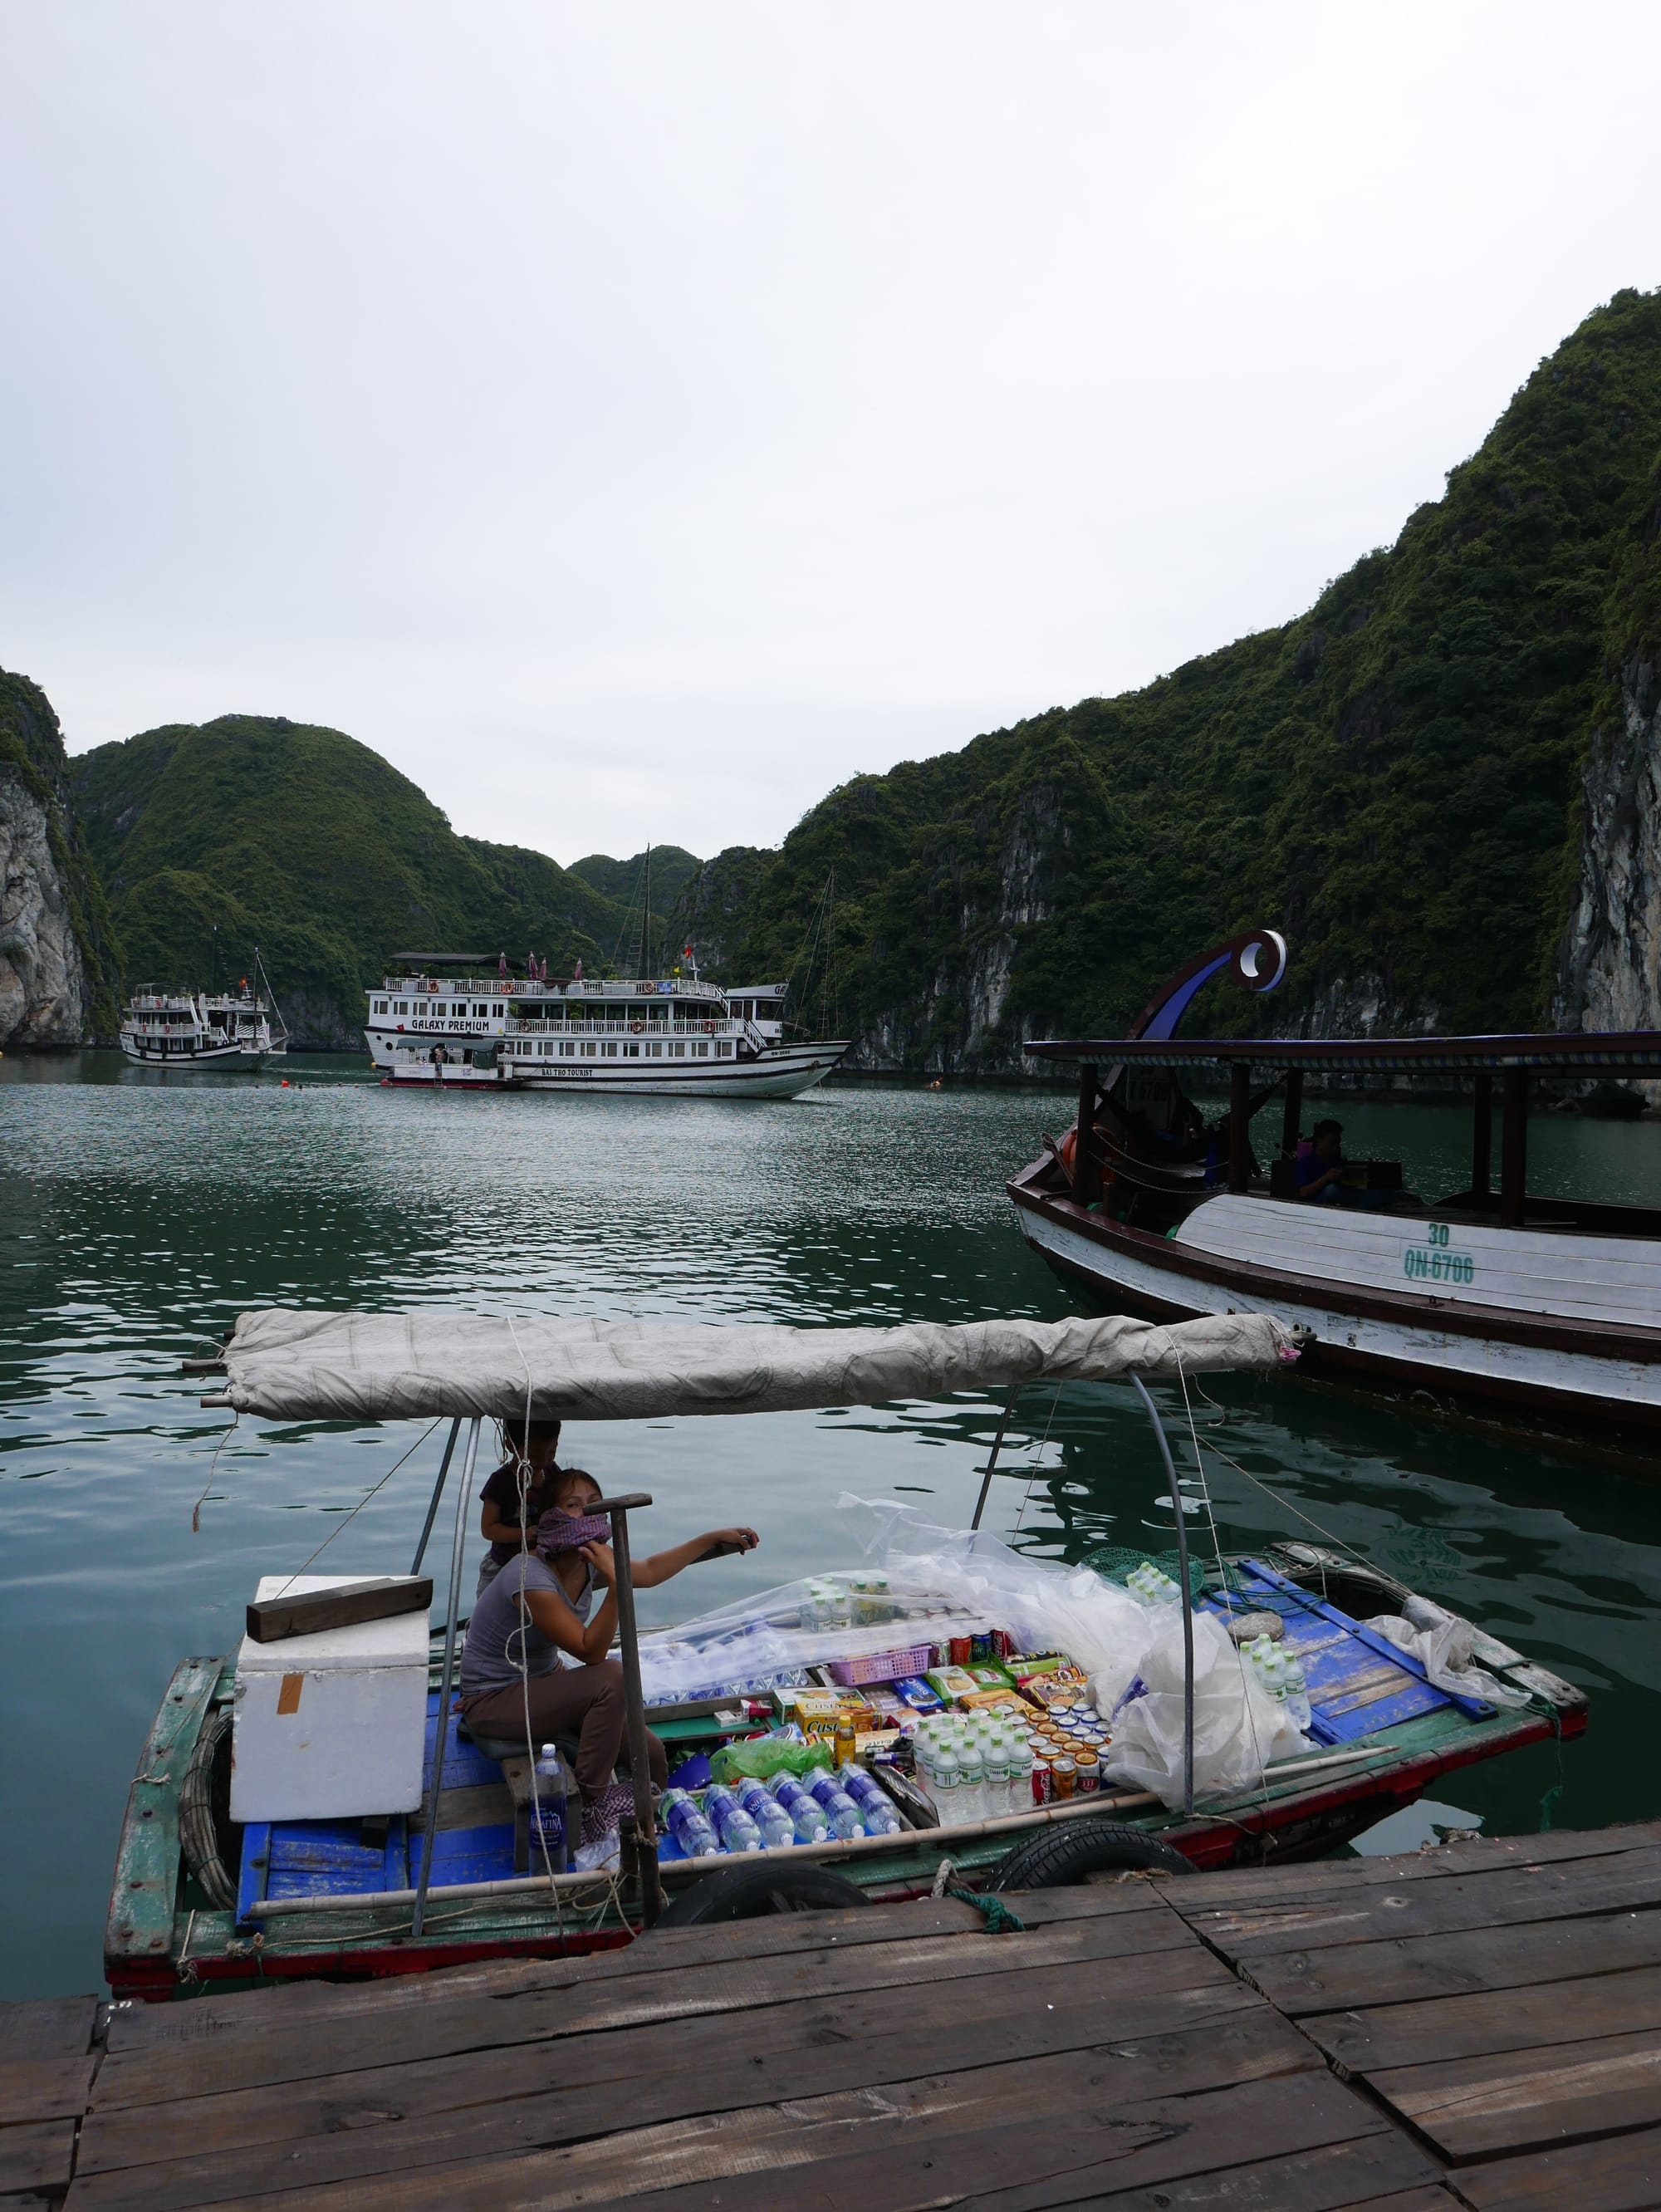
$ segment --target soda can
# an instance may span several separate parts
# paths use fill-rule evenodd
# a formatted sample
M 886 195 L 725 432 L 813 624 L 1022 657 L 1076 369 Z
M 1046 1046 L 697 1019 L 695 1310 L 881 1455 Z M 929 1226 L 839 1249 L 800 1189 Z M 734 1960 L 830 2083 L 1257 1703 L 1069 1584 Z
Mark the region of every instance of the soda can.
M 1062 1756 L 1051 1762 L 1052 1784 L 1054 1799 L 1058 1802 L 1072 1799 L 1075 1794 L 1076 1780 L 1076 1761 L 1070 1757 Z
M 990 1661 L 992 1656 L 991 1635 L 990 1632 L 974 1633 L 970 1639 L 970 1658 L 972 1662 L 983 1663 Z
M 1041 1752 L 1034 1759 L 1031 1775 L 1031 1791 L 1034 1806 L 1041 1806 L 1052 1802 L 1053 1794 L 1052 1769 L 1048 1759 Z
M 1094 1749 L 1081 1750 L 1076 1759 L 1075 1793 L 1080 1796 L 1099 1793 L 1100 1784 L 1099 1759 Z
M 970 1663 L 973 1654 L 973 1638 L 966 1636 L 952 1638 L 949 1644 L 949 1663 L 957 1666 L 966 1666 Z

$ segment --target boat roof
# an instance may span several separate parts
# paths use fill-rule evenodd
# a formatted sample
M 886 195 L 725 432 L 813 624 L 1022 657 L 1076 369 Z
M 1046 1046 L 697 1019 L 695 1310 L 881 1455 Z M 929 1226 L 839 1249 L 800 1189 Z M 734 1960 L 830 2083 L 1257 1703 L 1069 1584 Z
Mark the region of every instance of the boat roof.
M 1549 1032 L 1455 1036 L 1424 1036 L 1383 1038 L 1046 1040 L 1029 1042 L 1024 1050 L 1037 1057 L 1102 1064 L 1142 1062 L 1166 1066 L 1228 1066 L 1243 1063 L 1258 1069 L 1318 1073 L 1479 1073 L 1514 1068 L 1574 1079 L 1597 1074 L 1661 1075 L 1661 1030 L 1617 1032 Z
M 225 1390 L 209 1401 L 270 1419 L 373 1419 L 444 1417 L 620 1419 L 823 1408 L 945 1396 L 1040 1380 L 1107 1381 L 1133 1371 L 1149 1376 L 1272 1367 L 1295 1356 L 1301 1333 L 1265 1316 L 1231 1313 L 1160 1328 L 1120 1316 L 1046 1322 L 1008 1317 L 962 1325 L 915 1323 L 892 1328 L 804 1328 L 472 1314 L 439 1308 L 379 1313 L 309 1311 L 277 1308 L 241 1313 L 224 1350 Z

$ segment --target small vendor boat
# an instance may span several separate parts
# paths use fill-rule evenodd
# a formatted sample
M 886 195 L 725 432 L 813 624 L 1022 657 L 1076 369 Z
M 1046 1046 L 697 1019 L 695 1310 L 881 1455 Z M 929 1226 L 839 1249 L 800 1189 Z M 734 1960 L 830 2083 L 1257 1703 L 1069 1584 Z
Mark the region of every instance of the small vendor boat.
M 1448 1770 L 1585 1726 L 1580 1692 L 1360 1561 L 1305 1544 L 1191 1561 L 1185 1507 L 1203 1470 L 1179 1478 L 1143 1380 L 1275 1365 L 1296 1356 L 1294 1332 L 1253 1314 L 1155 1328 L 1122 1319 L 812 1331 L 474 1317 L 437 1311 L 372 1316 L 264 1311 L 242 1316 L 223 1352 L 224 1389 L 203 1402 L 284 1420 L 450 1417 L 450 1433 L 410 1573 L 367 1584 L 312 1576 L 264 1583 L 238 1654 L 185 1661 L 168 1686 L 132 1784 L 112 1893 L 105 1968 L 118 1996 L 153 1999 L 257 1978 L 386 1976 L 481 1958 L 580 1952 L 617 1944 L 656 1924 L 924 1895 L 943 1875 L 985 1891 L 1052 1886 L 1101 1869 L 1218 1867 L 1323 1852 L 1410 1802 Z M 1130 1381 L 1153 1417 L 1175 1548 L 1167 1561 L 1118 1553 L 1067 1570 L 1022 1559 L 979 1528 L 1003 1433 L 994 1443 L 970 1530 L 929 1530 L 895 1508 L 881 1571 L 815 1580 L 674 1628 L 639 1635 L 629 1573 L 631 1523 L 650 1496 L 599 1500 L 613 1531 L 633 1805 L 615 1872 L 554 1863 L 541 1790 L 560 1786 L 518 1743 L 467 1741 L 452 1702 L 475 1468 L 483 1419 L 634 1419 L 873 1404 L 1048 1381 Z M 429 1634 L 424 1559 L 464 1423 L 443 1628 Z M 647 1717 L 682 1765 L 654 1805 L 645 1753 Z M 733 1812 L 735 1796 L 776 1833 L 782 1805 L 797 1838 L 759 1850 Z
M 1254 994 L 1275 989 L 1286 969 L 1285 940 L 1258 931 L 1203 954 L 1166 987 L 1123 1038 L 1033 1042 L 1029 1054 L 1079 1066 L 1079 1115 L 1067 1136 L 1008 1183 L 1022 1237 L 1088 1302 L 1169 1321 L 1250 1307 L 1308 1332 L 1300 1376 L 1382 1387 L 1447 1407 L 1549 1414 L 1571 1432 L 1586 1425 L 1652 1431 L 1661 1425 L 1661 1211 L 1539 1197 L 1526 1188 L 1530 1093 L 1543 1085 L 1661 1080 L 1661 1031 L 1381 1038 L 1178 1038 L 1174 1030 L 1200 987 L 1226 972 Z M 1334 1204 L 1300 1200 L 1295 1172 L 1307 1078 L 1344 1097 L 1407 1079 L 1469 1093 L 1473 1112 L 1470 1178 L 1463 1187 L 1425 1200 L 1403 1191 L 1397 1163 L 1349 1162 Z M 1228 1114 L 1209 1130 L 1181 1086 L 1191 1074 L 1228 1079 Z M 1252 1156 L 1252 1117 L 1278 1091 L 1282 1124 L 1266 1173 Z M 1501 1119 L 1498 1188 L 1492 1187 L 1494 1090 Z

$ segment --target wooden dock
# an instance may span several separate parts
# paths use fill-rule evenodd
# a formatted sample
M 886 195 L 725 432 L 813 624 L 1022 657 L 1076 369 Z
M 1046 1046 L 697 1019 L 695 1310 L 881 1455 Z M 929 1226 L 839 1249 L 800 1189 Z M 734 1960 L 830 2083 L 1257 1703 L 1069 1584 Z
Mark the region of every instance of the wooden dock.
M 70 2212 L 228 2205 L 276 2212 L 589 2207 L 646 2197 L 658 2212 L 718 2205 L 732 2212 L 920 2212 L 923 2207 L 1229 2208 L 1229 2212 L 1433 2212 L 1433 2207 L 1613 2212 L 1661 2204 L 1661 1823 L 1642 1827 L 1457 1844 L 1422 1856 L 1105 1884 L 1011 1898 L 1025 1929 L 990 1934 L 979 1911 L 948 1899 L 657 1935 L 584 1960 L 500 1962 L 365 1986 L 302 1984 L 158 2007 L 99 2008 L 91 1997 L 0 2008 L 0 2209 L 67 2203 Z

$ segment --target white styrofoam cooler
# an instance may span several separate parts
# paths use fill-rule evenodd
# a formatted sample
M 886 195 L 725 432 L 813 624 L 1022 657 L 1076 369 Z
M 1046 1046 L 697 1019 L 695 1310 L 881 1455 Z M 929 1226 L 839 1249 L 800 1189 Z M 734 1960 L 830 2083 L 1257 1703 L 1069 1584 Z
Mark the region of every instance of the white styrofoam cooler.
M 428 1679 L 428 1613 L 421 1609 L 398 1616 L 264 1644 L 245 1636 L 239 1652 L 234 1689 L 231 1818 L 239 1823 L 413 1812 L 421 1801 Z M 332 1589 L 362 1576 L 262 1577 L 256 1596 L 262 1600 Z

